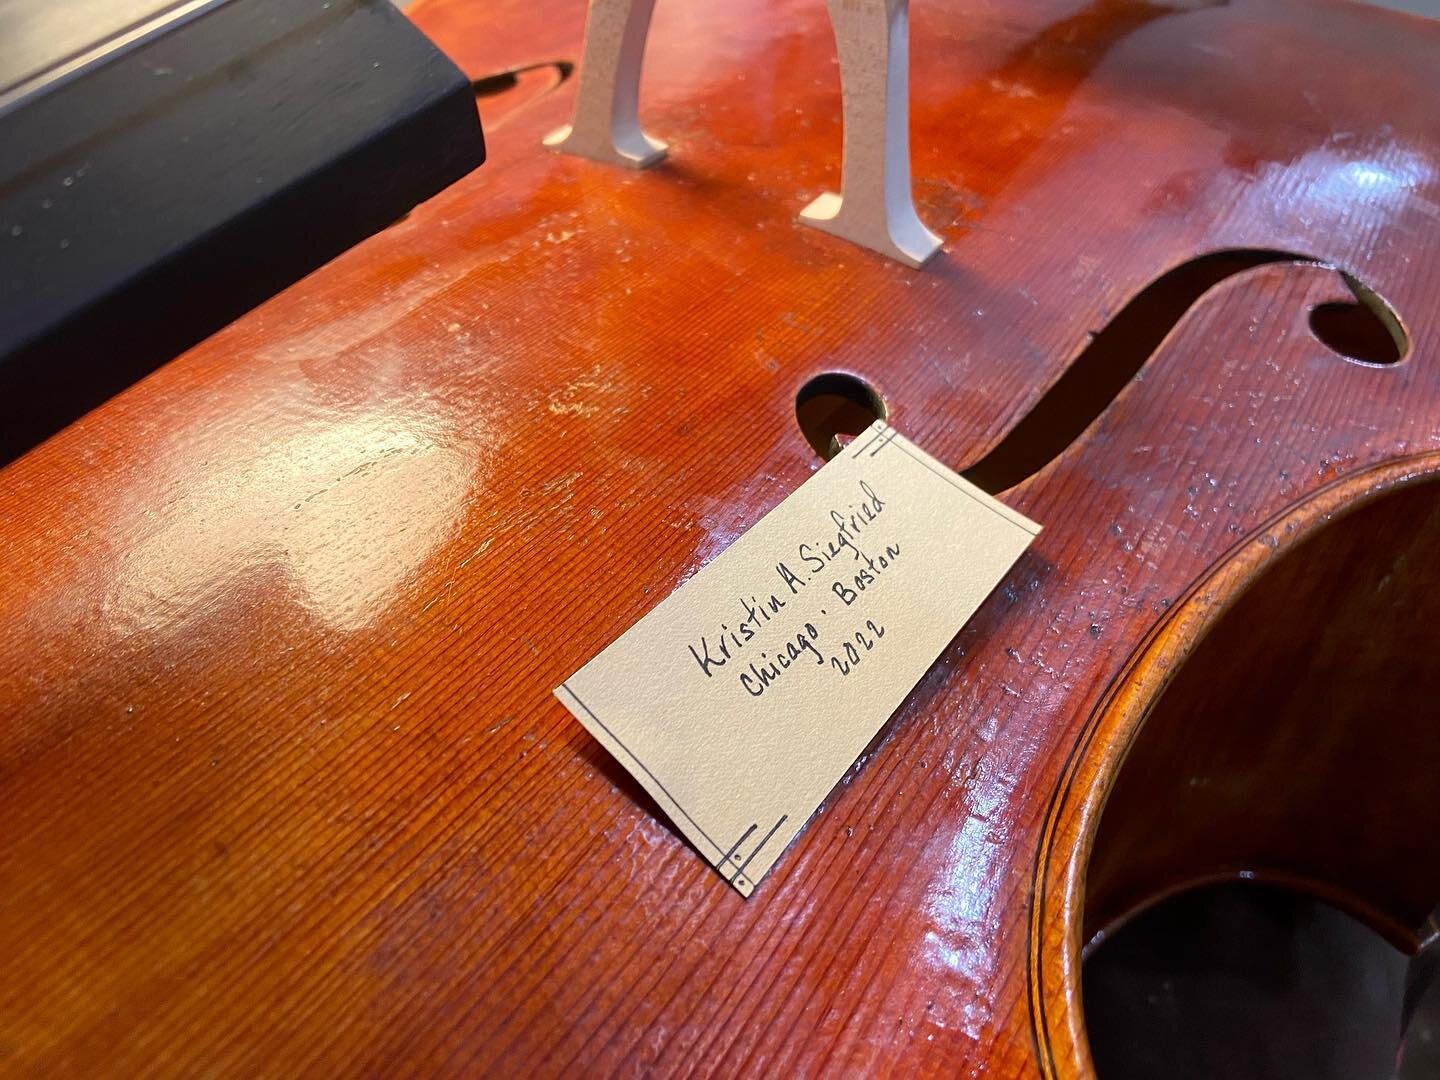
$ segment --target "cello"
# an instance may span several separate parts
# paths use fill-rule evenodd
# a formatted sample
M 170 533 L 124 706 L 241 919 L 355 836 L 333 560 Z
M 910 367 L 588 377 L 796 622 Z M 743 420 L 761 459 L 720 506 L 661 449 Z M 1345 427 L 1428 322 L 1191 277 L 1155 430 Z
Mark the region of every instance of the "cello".
M 1081 989 L 1082 950 L 1160 899 L 1204 882 L 1252 878 L 1326 898 L 1407 949 L 1439 896 L 1435 638 L 1440 501 L 1438 25 L 1347 3 L 1039 0 L 1021 5 L 916 0 L 910 26 L 910 153 L 915 211 L 944 246 L 918 269 L 797 221 L 799 210 L 840 183 L 842 92 L 827 10 L 814 0 L 661 0 L 647 42 L 640 116 L 669 154 L 642 171 L 557 152 L 542 141 L 574 118 L 586 9 L 574 0 L 419 0 L 407 13 L 477 84 L 488 164 L 103 404 L 0 470 L 0 897 L 0 1066 L 17 1073 L 575 1073 L 1086 1075 L 1092 1069 Z M 750 899 L 727 887 L 550 692 L 813 474 L 836 440 L 882 418 L 1045 530 L 937 661 Z

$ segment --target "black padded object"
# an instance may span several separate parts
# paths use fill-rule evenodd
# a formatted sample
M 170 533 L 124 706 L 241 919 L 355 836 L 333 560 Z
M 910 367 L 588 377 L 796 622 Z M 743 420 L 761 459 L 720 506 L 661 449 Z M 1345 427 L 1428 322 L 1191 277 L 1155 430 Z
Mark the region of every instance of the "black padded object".
M 76 36 L 46 25 L 54 0 L 8 0 L 0 16 L 0 303 L 0 462 L 13 456 L 336 254 L 383 227 L 484 161 L 484 146 L 469 80 L 386 0 L 244 0 L 164 5 L 152 0 L 108 0 L 100 53 L 86 58 Z M 114 46 L 147 10 L 162 24 L 123 49 Z M 52 53 L 37 57 L 34 37 L 16 33 L 22 23 L 46 32 Z

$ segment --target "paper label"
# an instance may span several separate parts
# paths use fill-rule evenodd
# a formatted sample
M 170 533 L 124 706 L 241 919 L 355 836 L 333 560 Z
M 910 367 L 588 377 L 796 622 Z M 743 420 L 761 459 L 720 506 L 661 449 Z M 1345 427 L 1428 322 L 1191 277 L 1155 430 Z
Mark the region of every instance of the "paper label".
M 685 836 L 746 897 L 862 751 L 1039 532 L 1039 527 L 964 480 L 879 421 L 767 515 L 555 691 L 558 698 L 655 799 Z

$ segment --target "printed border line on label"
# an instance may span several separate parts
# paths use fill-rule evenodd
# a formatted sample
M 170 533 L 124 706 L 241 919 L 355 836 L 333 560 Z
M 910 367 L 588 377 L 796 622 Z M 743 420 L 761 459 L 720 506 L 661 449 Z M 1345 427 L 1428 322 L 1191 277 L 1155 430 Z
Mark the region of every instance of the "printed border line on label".
M 878 421 L 874 424 L 875 436 L 863 444 L 854 446 L 854 453 L 850 455 L 857 460 L 879 440 L 888 433 L 892 439 L 899 429 L 892 428 L 884 421 Z M 877 453 L 885 444 L 884 443 L 873 452 Z
M 768 843 L 779 829 L 788 819 L 788 814 L 782 814 L 779 819 L 765 835 L 745 859 L 726 879 L 733 885 L 738 881 L 740 885 L 747 884 L 743 876 L 746 869 L 750 863 Z M 733 856 L 734 852 L 758 826 L 752 824 L 727 856 L 727 860 Z M 752 880 L 747 883 L 753 888 L 755 882 Z
M 749 836 L 758 829 L 758 824 L 752 823 L 730 849 L 722 858 L 719 867 L 723 873 L 730 868 L 729 864 L 732 859 L 736 860 L 738 865 L 737 851 Z M 733 876 L 729 880 L 734 881 Z
M 1008 521 L 1032 537 L 1038 536 L 1041 528 L 989 494 L 979 493 L 961 483 L 957 483 L 952 471 L 902 437 L 897 441 L 901 449 L 909 457 L 943 480 L 952 487 L 994 514 Z
M 953 488 L 993 513 L 1012 523 L 1033 537 L 1038 536 L 1040 529 L 1022 515 L 988 494 L 980 494 L 960 482 L 952 470 L 917 447 L 885 421 L 876 421 L 874 437 L 855 446 L 851 458 L 858 459 L 863 456 L 873 457 L 893 442 L 910 458 L 944 481 Z
M 560 688 L 566 691 L 584 711 L 645 773 L 679 814 L 689 822 L 703 839 L 712 845 L 717 852 L 724 851 L 679 803 L 655 775 L 635 753 L 606 725 L 595 714 L 579 697 L 577 693 L 565 681 Z M 721 857 L 722 864 L 729 856 L 728 852 Z

